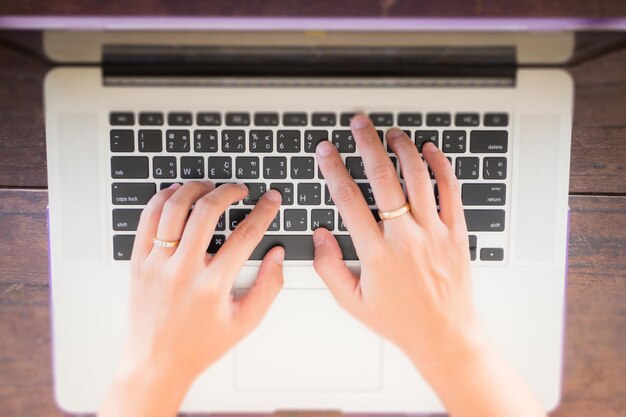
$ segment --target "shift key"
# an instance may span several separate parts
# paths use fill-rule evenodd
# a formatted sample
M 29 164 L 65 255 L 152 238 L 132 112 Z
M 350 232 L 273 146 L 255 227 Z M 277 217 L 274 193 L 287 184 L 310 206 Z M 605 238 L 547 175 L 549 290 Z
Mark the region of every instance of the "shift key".
M 504 231 L 505 214 L 505 210 L 486 210 L 470 209 L 468 210 L 464 210 L 465 218 L 468 231 Z
M 156 185 L 153 183 L 112 183 L 112 203 L 115 205 L 146 205 L 153 195 L 156 194 Z

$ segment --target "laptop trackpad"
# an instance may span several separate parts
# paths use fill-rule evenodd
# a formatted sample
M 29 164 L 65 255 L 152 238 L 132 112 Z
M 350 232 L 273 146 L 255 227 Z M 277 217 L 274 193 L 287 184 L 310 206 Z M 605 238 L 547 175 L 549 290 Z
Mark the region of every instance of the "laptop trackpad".
M 314 390 L 379 390 L 381 383 L 381 368 L 382 340 L 342 310 L 326 289 L 284 289 L 277 298 L 270 311 L 258 329 L 238 345 L 235 351 L 235 381 L 237 390 L 253 390 L 307 391 Z

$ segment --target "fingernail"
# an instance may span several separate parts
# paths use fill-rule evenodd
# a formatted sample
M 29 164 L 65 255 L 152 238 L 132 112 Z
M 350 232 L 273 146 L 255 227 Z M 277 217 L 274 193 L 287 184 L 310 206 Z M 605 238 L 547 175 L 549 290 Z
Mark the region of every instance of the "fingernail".
M 317 154 L 323 157 L 329 156 L 332 151 L 334 146 L 330 141 L 326 140 L 320 142 L 317 146 L 316 150 Z
M 437 148 L 434 143 L 430 141 L 426 141 L 422 146 L 422 150 L 424 151 L 425 150 L 428 152 L 432 152 L 436 150 Z
M 352 127 L 359 129 L 363 128 L 367 126 L 371 123 L 369 118 L 366 115 L 362 114 L 357 114 L 351 119 L 350 123 Z
M 314 246 L 316 247 L 320 246 L 324 244 L 326 240 L 324 236 L 320 233 L 318 232 L 319 233 L 314 233 L 313 236 Z
M 403 135 L 404 133 L 404 131 L 398 128 L 394 128 L 396 127 L 392 128 L 387 132 L 387 137 L 391 139 L 394 139 L 399 137 Z
M 278 202 L 282 200 L 282 196 L 281 196 L 280 192 L 279 192 L 275 190 L 270 190 L 266 192 L 265 195 L 271 202 Z
M 237 184 L 239 187 L 247 192 L 248 191 L 248 187 L 244 184 L 242 183 Z
M 174 190 L 175 190 L 181 187 L 183 185 L 179 183 L 174 183 L 168 187 L 169 189 Z
M 274 255 L 274 261 L 279 264 L 282 265 L 283 265 L 284 261 L 285 249 L 281 247 L 280 249 L 277 249 Z

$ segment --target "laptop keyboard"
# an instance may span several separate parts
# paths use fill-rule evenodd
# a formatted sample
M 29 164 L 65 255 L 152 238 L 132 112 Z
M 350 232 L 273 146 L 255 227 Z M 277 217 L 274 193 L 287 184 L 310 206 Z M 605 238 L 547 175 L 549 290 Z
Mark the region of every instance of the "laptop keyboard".
M 346 260 L 358 260 L 355 249 L 329 192 L 314 156 L 316 145 L 323 140 L 331 140 L 340 152 L 350 173 L 357 183 L 375 218 L 379 221 L 374 198 L 349 126 L 353 112 L 136 112 L 117 111 L 109 113 L 113 260 L 129 260 L 141 211 L 156 191 L 174 183 L 192 180 L 212 180 L 218 185 L 230 182 L 243 182 L 249 187 L 249 195 L 242 201 L 233 205 L 222 215 L 207 252 L 215 254 L 238 223 L 244 219 L 261 196 L 269 189 L 281 191 L 282 207 L 249 260 L 260 260 L 270 247 L 281 244 L 286 250 L 286 260 L 313 260 L 314 250 L 311 235 L 316 228 L 325 227 L 335 234 Z M 368 114 L 400 175 L 397 159 L 386 145 L 384 132 L 394 125 L 404 129 L 420 150 L 423 143 L 431 140 L 446 154 L 461 184 L 462 197 L 469 234 L 471 259 L 475 262 L 501 262 L 505 260 L 505 221 L 510 145 L 508 113 L 462 113 L 374 112 Z M 438 200 L 436 183 L 433 192 Z

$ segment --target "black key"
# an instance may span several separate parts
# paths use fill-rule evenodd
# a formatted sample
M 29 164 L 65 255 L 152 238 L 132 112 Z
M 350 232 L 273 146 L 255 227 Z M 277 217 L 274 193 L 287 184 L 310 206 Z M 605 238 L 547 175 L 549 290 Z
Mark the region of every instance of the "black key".
M 236 178 L 241 179 L 255 179 L 259 178 L 260 174 L 260 165 L 258 157 L 237 157 L 235 161 L 236 165 Z
M 482 183 L 478 184 L 469 184 L 467 183 L 462 185 L 462 200 L 464 205 L 483 205 L 487 206 L 492 205 L 504 205 L 506 201 L 506 185 L 498 183 L 490 184 L 486 184 Z
M 161 126 L 164 122 L 164 118 L 163 113 L 159 112 L 143 112 L 139 114 L 139 125 L 146 125 Z
M 273 132 L 270 130 L 251 130 L 249 133 L 249 148 L 250 152 L 257 153 L 268 153 L 273 151 Z
M 381 220 L 380 216 L 378 212 L 378 209 L 371 209 L 372 216 L 373 216 L 376 222 L 380 222 Z
M 334 235 L 337 241 L 342 252 L 343 258 L 345 260 L 357 260 L 359 259 L 353 244 L 351 237 L 348 235 Z
M 232 177 L 232 157 L 216 157 L 208 157 L 208 178 L 215 179 L 228 179 Z
M 465 218 L 468 231 L 504 231 L 505 211 L 503 210 L 490 210 L 468 209 L 464 210 Z
M 435 131 L 417 130 L 415 133 L 415 143 L 419 152 L 421 152 L 423 144 L 427 141 L 431 141 L 439 148 L 439 132 Z
M 340 114 L 340 125 L 343 126 L 350 126 L 350 121 L 356 114 L 356 112 L 345 112 Z
M 156 195 L 156 185 L 153 183 L 112 183 L 112 204 L 117 205 L 146 205 L 155 193 Z
M 238 224 L 246 218 L 251 211 L 251 209 L 230 209 L 229 212 L 229 228 L 231 231 L 235 229 Z
M 314 230 L 320 227 L 326 228 L 326 229 L 331 231 L 334 230 L 334 210 L 330 209 L 312 209 L 311 212 L 311 230 Z
M 370 184 L 368 183 L 357 183 L 357 184 L 367 203 L 367 204 L 371 206 L 375 205 L 375 201 L 373 191 Z
M 254 124 L 257 126 L 277 126 L 279 123 L 279 117 L 278 113 L 255 113 L 254 118 Z
M 332 141 L 340 153 L 355 153 L 356 149 L 355 141 L 352 134 L 351 130 L 335 130 L 332 134 Z
M 263 177 L 267 179 L 285 179 L 287 176 L 287 157 L 263 157 Z
M 270 249 L 277 246 L 282 246 L 285 250 L 285 260 L 312 260 L 314 256 L 314 247 L 312 237 L 311 235 L 265 235 L 253 251 L 248 260 L 262 260 Z
M 375 126 L 392 126 L 393 124 L 394 119 L 392 113 L 370 113 L 369 116 Z
M 456 113 L 455 118 L 455 126 L 478 126 L 480 121 L 479 113 Z
M 477 179 L 479 176 L 479 157 L 456 157 L 456 163 L 455 174 L 458 179 Z
M 176 183 L 183 185 L 182 184 L 181 182 L 161 182 L 159 186 L 159 189 L 162 190 L 168 188 L 172 185 Z
M 180 157 L 180 174 L 181 178 L 201 179 L 205 177 L 204 172 L 204 157 Z
M 222 247 L 226 240 L 226 236 L 221 234 L 215 234 L 217 235 L 213 235 L 210 241 L 209 245 L 207 249 L 207 253 L 214 254 Z
M 221 138 L 221 148 L 222 152 L 226 152 L 230 153 L 232 152 L 241 153 L 245 152 L 245 130 L 223 130 Z
M 215 230 L 218 231 L 224 231 L 225 229 L 225 213 L 222 213 L 217 222 Z
M 250 125 L 250 113 L 239 113 L 231 112 L 226 114 L 226 125 L 231 126 L 246 126 Z
M 277 151 L 280 153 L 296 153 L 300 152 L 301 146 L 301 132 L 297 130 L 279 130 L 277 133 Z
M 169 112 L 168 115 L 168 124 L 173 126 L 177 126 L 192 125 L 192 112 Z
M 393 156 L 390 156 L 390 159 L 395 169 L 397 170 L 398 164 L 398 162 L 397 157 Z
M 265 235 L 253 251 L 249 259 L 252 260 L 262 260 L 269 250 L 277 246 L 282 246 L 285 250 L 285 260 L 313 260 L 314 256 L 314 247 L 311 235 Z M 358 260 L 352 241 L 349 235 L 335 235 L 343 254 L 343 260 Z
M 306 113 L 300 112 L 296 113 L 283 113 L 283 126 L 306 126 L 308 118 Z
M 508 148 L 508 132 L 503 130 L 483 131 L 475 130 L 470 133 L 470 151 L 473 153 L 506 153 Z
M 472 261 L 476 260 L 477 239 L 477 235 L 468 235 L 470 255 Z
M 303 231 L 307 230 L 307 210 L 303 209 L 285 209 L 283 214 L 284 218 L 284 230 L 289 231 Z
M 421 113 L 398 113 L 398 126 L 421 126 L 422 122 L 422 117 Z
M 267 229 L 267 231 L 279 231 L 280 229 L 280 211 L 278 211 L 276 215 L 270 224 Z
M 130 260 L 134 243 L 135 237 L 134 235 L 113 235 L 113 244 L 114 260 Z
M 109 123 L 112 125 L 124 125 L 129 126 L 134 125 L 135 121 L 134 117 L 134 113 L 130 112 L 111 112 L 109 116 Z
M 139 152 L 162 152 L 162 130 L 138 130 L 138 148 Z
M 345 225 L 341 216 L 341 214 L 338 214 L 338 230 L 341 231 L 347 231 L 347 227 Z
M 139 221 L 142 209 L 113 209 L 113 231 L 136 231 Z
M 266 183 L 245 183 L 248 189 L 248 194 L 243 200 L 243 205 L 253 205 L 257 204 L 259 200 L 263 195 L 266 191 Z
M 346 167 L 352 178 L 357 179 L 366 179 L 366 175 L 364 165 L 361 157 L 347 157 L 345 161 Z
M 110 148 L 111 152 L 134 152 L 134 130 L 110 130 Z
M 466 150 L 466 131 L 444 131 L 442 135 L 443 139 L 443 152 L 448 153 L 464 153 Z
M 312 113 L 312 126 L 336 126 L 336 113 Z
M 483 159 L 483 179 L 506 179 L 507 175 L 507 159 L 504 157 L 487 157 Z
M 294 185 L 291 183 L 270 183 L 270 189 L 276 190 L 280 192 L 282 197 L 282 205 L 293 205 Z
M 503 248 L 481 248 L 480 253 L 480 259 L 483 261 L 502 261 L 504 258 L 504 252 Z
M 450 113 L 428 113 L 426 118 L 426 122 L 428 126 L 449 126 L 451 123 L 451 117 Z
M 217 130 L 194 130 L 194 151 L 204 153 L 213 153 L 217 152 L 218 148 L 218 135 Z
M 291 157 L 291 178 L 296 179 L 314 179 L 314 157 Z
M 324 200 L 326 205 L 335 205 L 335 204 L 330 193 L 328 186 L 325 183 L 324 189 L 325 187 L 325 200 Z
M 217 126 L 221 125 L 221 114 L 217 112 L 200 112 L 197 114 L 196 121 L 197 125 L 202 126 Z
M 306 130 L 304 136 L 304 151 L 308 153 L 314 153 L 318 144 L 324 140 L 328 140 L 329 136 L 328 135 L 328 131 L 324 130 Z
M 149 174 L 148 169 L 148 157 L 121 156 L 111 157 L 111 174 L 112 178 L 118 178 L 137 179 L 148 178 Z
M 324 179 L 324 177 L 318 165 L 318 178 L 320 179 Z
M 167 152 L 190 152 L 190 132 L 187 130 L 167 130 L 166 135 L 166 148 Z
M 435 179 L 434 173 L 430 167 L 427 167 L 428 169 L 429 174 L 431 179 Z M 446 158 L 450 163 L 452 166 L 452 158 L 450 157 L 446 157 Z M 421 159 L 424 160 L 424 158 Z
M 298 186 L 298 205 L 321 205 L 321 183 L 299 183 Z
M 484 116 L 484 120 L 483 122 L 485 126 L 508 126 L 508 114 L 504 113 L 486 113 Z

